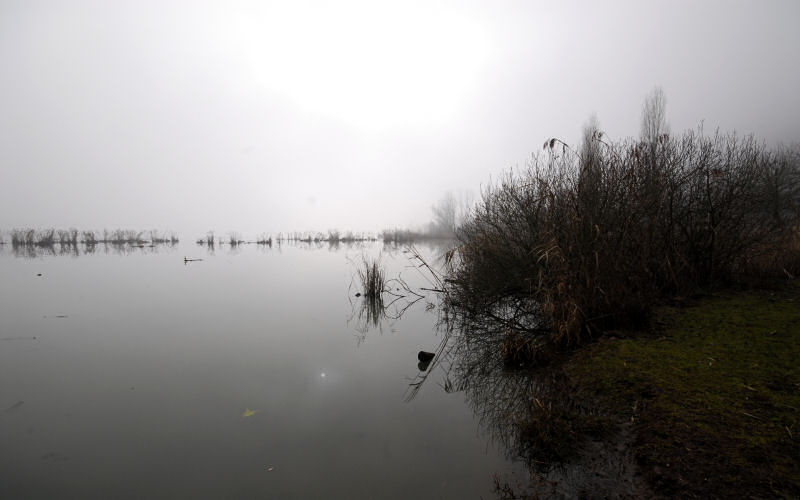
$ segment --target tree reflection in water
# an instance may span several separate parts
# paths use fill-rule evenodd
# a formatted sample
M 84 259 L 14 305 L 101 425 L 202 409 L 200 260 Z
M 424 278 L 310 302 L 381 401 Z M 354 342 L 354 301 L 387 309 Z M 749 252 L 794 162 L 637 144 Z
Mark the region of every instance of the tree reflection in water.
M 431 287 L 413 291 L 400 279 L 395 283 L 391 294 L 381 294 L 379 301 L 363 297 L 353 303 L 353 318 L 357 318 L 361 342 L 369 329 L 381 329 L 383 321 L 397 319 L 413 305 L 423 300 L 439 314 L 437 329 L 440 339 L 432 360 L 419 363 L 419 371 L 407 388 L 405 400 L 412 401 L 424 386 L 435 384 L 448 393 L 462 392 L 478 420 L 480 431 L 505 450 L 509 459 L 525 463 L 530 474 L 521 481 L 495 475 L 496 493 L 505 498 L 574 497 L 640 497 L 649 495 L 641 478 L 635 475 L 636 469 L 630 449 L 631 434 L 629 425 L 621 426 L 602 415 L 591 401 L 579 396 L 562 369 L 564 355 L 555 353 L 543 357 L 546 329 L 534 319 L 520 317 L 514 303 L 477 313 L 465 310 L 448 297 L 445 277 L 426 263 L 411 246 L 407 251 L 417 267 L 429 271 Z
M 419 373 L 409 386 L 405 399 L 412 400 L 431 377 L 445 392 L 462 392 L 477 417 L 481 431 L 505 450 L 509 458 L 526 464 L 531 475 L 521 488 L 509 486 L 509 479 L 496 477 L 497 492 L 508 498 L 519 498 L 520 489 L 524 491 L 524 497 L 577 496 L 588 495 L 635 496 L 645 492 L 641 478 L 635 476 L 635 465 L 629 447 L 619 446 L 630 439 L 630 431 L 605 417 L 592 402 L 580 396 L 563 372 L 561 359 L 557 356 L 548 364 L 538 366 L 510 364 L 503 345 L 510 337 L 507 323 L 487 320 L 485 316 L 479 320 L 444 304 L 439 324 L 442 340 L 435 359 L 427 371 Z

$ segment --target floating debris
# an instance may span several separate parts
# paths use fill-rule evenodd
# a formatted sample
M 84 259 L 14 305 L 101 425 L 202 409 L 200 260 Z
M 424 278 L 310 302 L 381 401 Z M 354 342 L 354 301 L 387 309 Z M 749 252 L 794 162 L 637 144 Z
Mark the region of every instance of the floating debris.
M 259 410 L 255 410 L 245 409 L 245 410 L 242 415 L 243 418 L 254 416 Z

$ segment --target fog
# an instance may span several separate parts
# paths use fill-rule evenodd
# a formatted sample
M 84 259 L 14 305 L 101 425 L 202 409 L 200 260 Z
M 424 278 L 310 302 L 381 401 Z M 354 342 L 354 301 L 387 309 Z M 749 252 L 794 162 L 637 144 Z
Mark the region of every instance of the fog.
M 800 135 L 800 30 L 800 2 L 777 2 L 459 2 L 287 2 L 279 4 L 256 2 L 47 2 L 3 0 L 0 9 L 0 231 L 21 226 L 44 227 L 170 229 L 190 239 L 209 230 L 245 233 L 338 229 L 370 232 L 393 226 L 418 227 L 431 219 L 431 206 L 447 191 L 475 193 L 509 167 L 520 166 L 552 136 L 574 144 L 592 113 L 612 140 L 638 136 L 642 100 L 657 85 L 667 96 L 667 118 L 673 132 L 699 127 L 756 135 L 771 145 L 795 142 Z

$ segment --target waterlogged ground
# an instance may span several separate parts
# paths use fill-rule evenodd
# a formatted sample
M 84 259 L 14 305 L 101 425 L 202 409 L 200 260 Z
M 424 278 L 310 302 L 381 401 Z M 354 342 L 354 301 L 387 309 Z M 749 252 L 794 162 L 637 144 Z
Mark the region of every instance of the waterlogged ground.
M 428 285 L 400 250 L 390 251 L 377 242 L 369 246 L 303 246 L 219 248 L 213 253 L 193 245 L 121 252 L 100 248 L 90 255 L 15 255 L 7 245 L 0 249 L 0 498 L 492 498 L 493 474 L 524 474 L 492 441 L 462 392 L 447 388 L 435 374 L 407 401 L 409 383 L 418 376 L 417 351 L 435 350 L 442 337 L 436 330 L 437 313 L 420 300 L 399 319 L 384 318 L 378 328 L 365 322 L 352 278 L 363 254 L 382 257 L 390 277 L 400 274 L 413 288 Z M 440 249 L 420 249 L 432 263 Z M 184 264 L 184 256 L 204 259 Z

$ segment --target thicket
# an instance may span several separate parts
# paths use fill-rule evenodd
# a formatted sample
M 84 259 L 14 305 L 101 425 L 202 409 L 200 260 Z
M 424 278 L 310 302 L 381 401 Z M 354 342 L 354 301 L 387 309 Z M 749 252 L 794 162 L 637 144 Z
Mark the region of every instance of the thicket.
M 458 228 L 459 258 L 446 281 L 449 300 L 476 315 L 487 315 L 504 321 L 515 331 L 549 332 L 549 339 L 561 344 L 576 344 L 609 327 L 638 326 L 647 321 L 651 308 L 663 300 L 719 286 L 800 273 L 800 156 L 797 149 L 768 149 L 754 138 L 690 131 L 678 136 L 663 134 L 614 143 L 606 142 L 598 129 L 590 129 L 578 151 L 556 139 L 549 140 L 523 171 L 510 172 L 484 191 L 474 213 Z

